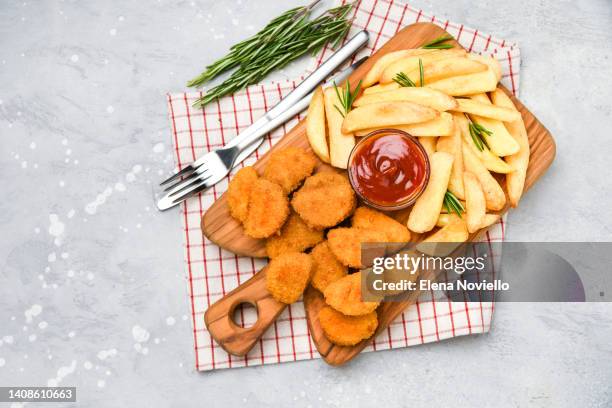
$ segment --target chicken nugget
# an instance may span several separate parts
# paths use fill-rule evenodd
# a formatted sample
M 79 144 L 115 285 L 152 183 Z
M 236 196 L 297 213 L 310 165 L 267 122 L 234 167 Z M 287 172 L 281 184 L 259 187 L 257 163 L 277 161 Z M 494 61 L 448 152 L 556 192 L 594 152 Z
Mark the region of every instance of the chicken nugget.
M 361 282 L 361 272 L 357 272 L 346 276 L 332 283 L 325 289 L 324 294 L 326 303 L 338 311 L 349 316 L 358 316 L 367 314 L 375 310 L 381 302 L 368 302 L 362 300 Z
M 380 212 L 368 207 L 360 207 L 355 210 L 351 225 L 356 228 L 362 228 L 384 232 L 387 236 L 387 242 L 406 242 L 410 241 L 410 232 L 405 225 Z
M 263 178 L 278 184 L 282 187 L 284 191 L 288 194 L 297 188 L 302 181 L 312 173 L 317 164 L 317 160 L 315 156 L 311 151 L 295 147 L 288 147 L 282 149 L 276 150 L 271 153 L 263 174 Z
M 386 242 L 387 237 L 383 232 L 360 228 L 337 228 L 329 231 L 327 236 L 330 249 L 338 259 L 342 263 L 347 266 L 357 268 L 363 267 L 362 262 L 361 243 L 381 243 Z M 368 260 L 369 258 L 374 254 L 368 254 Z M 384 247 L 382 251 L 384 255 Z
M 303 185 L 294 195 L 291 203 L 293 208 L 307 224 L 316 229 L 322 229 L 334 226 L 341 222 L 353 212 L 356 204 L 356 199 L 355 194 L 346 176 L 333 172 L 321 172 L 307 178 Z
M 372 312 L 368 314 L 359 316 L 346 316 L 330 307 L 326 306 L 319 311 L 319 320 L 322 329 L 327 339 L 334 344 L 342 346 L 352 346 L 357 344 L 363 340 L 371 337 L 375 332 L 378 325 L 378 321 L 376 312 Z
M 233 177 L 228 186 L 227 197 L 231 216 L 243 223 L 247 216 L 248 210 L 248 205 L 250 193 L 254 182 L 258 179 L 258 175 L 253 167 L 244 167 L 237 172 Z
M 313 264 L 311 256 L 303 253 L 285 253 L 271 260 L 267 267 L 266 276 L 266 287 L 269 293 L 278 301 L 287 304 L 295 303 L 300 297 L 310 281 Z
M 289 213 L 288 199 L 280 186 L 267 180 L 260 178 L 253 183 L 249 199 L 247 216 L 243 224 L 246 234 L 254 238 L 266 238 L 279 231 L 287 218 Z
M 324 237 L 323 231 L 313 230 L 295 213 L 292 211 L 287 220 L 281 229 L 280 234 L 268 238 L 266 242 L 266 249 L 268 257 L 274 258 L 284 253 L 293 252 L 302 252 L 323 241 Z
M 311 282 L 311 285 L 323 293 L 328 285 L 347 275 L 349 269 L 337 259 L 330 249 L 327 241 L 324 241 L 315 246 L 311 253 L 314 262 L 313 269 L 313 274 Z

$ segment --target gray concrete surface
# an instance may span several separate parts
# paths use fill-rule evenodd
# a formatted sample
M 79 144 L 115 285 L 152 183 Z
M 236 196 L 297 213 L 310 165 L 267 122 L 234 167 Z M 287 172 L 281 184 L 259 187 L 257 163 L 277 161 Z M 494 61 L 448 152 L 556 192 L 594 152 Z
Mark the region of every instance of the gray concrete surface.
M 182 236 L 177 212 L 158 214 L 153 209 L 152 190 L 160 175 L 171 167 L 170 140 L 164 93 L 183 89 L 184 82 L 209 61 L 298 0 L 174 1 L 6 1 L 0 3 L 0 232 L 0 385 L 77 385 L 79 406 L 391 406 L 517 406 L 604 407 L 612 406 L 612 306 L 608 304 L 498 305 L 492 334 L 390 352 L 370 353 L 341 368 L 330 368 L 322 360 L 200 374 L 193 371 L 192 340 L 182 262 Z M 609 179 L 611 104 L 612 9 L 608 1 L 419 1 L 412 4 L 502 37 L 518 41 L 522 51 L 521 98 L 553 132 L 558 144 L 558 157 L 550 171 L 510 216 L 508 238 L 512 240 L 611 240 L 612 214 L 609 210 L 612 187 Z

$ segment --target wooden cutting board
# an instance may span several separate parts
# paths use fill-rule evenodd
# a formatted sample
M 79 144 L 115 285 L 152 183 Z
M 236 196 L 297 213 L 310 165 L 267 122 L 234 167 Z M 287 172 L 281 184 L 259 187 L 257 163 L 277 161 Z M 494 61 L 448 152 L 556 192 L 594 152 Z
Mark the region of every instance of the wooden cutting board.
M 251 238 L 244 234 L 241 224 L 234 220 L 230 215 L 225 194 L 211 206 L 203 217 L 201 225 L 204 235 L 211 241 L 225 249 L 240 255 L 256 257 L 266 257 L 265 241 Z M 556 150 L 555 143 L 550 133 L 524 105 L 504 89 L 510 96 L 522 115 L 528 134 L 531 152 L 525 187 L 525 192 L 544 174 L 554 159 Z M 324 336 L 318 320 L 318 313 L 325 303 L 323 297 L 316 289 L 309 287 L 304 295 L 304 301 L 309 329 L 318 351 L 327 362 L 333 365 L 341 365 L 354 357 L 370 343 L 371 339 L 365 340 L 356 346 L 345 347 L 333 345 Z M 358 82 L 379 58 L 388 53 L 397 50 L 415 48 L 446 33 L 442 28 L 430 23 L 418 23 L 408 26 L 399 32 L 355 71 L 349 79 L 353 86 Z M 252 166 L 262 175 L 270 153 L 285 146 L 293 146 L 310 149 L 305 132 L 305 121 L 301 121 L 270 149 L 271 150 Z M 381 332 L 419 296 L 417 292 L 413 296 L 401 302 L 383 303 L 378 309 L 379 326 L 376 334 Z M 387 214 L 402 222 L 406 221 L 409 210 Z M 240 338 L 242 331 L 237 327 L 233 327 L 232 339 Z M 210 333 L 223 347 L 221 334 Z M 476 240 L 484 231 L 470 235 L 470 240 Z M 316 171 L 320 171 L 330 167 L 321 162 Z M 269 314 L 259 309 L 259 316 Z M 253 333 L 245 336 L 252 342 Z M 505 213 L 508 209 L 507 205 L 500 213 Z

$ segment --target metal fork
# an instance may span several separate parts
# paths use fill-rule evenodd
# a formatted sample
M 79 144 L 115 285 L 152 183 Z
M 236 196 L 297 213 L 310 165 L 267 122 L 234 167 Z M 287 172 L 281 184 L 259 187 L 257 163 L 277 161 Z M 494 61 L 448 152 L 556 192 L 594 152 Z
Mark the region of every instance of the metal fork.
M 306 108 L 310 101 L 313 89 L 320 83 L 333 71 L 360 48 L 367 43 L 369 36 L 366 30 L 359 32 L 337 51 L 288 95 L 263 116 L 223 147 L 210 152 L 201 157 L 160 184 L 166 186 L 167 194 L 158 201 L 157 206 L 159 210 L 166 210 L 178 204 L 191 195 L 211 187 L 225 177 L 234 166 L 242 161 L 258 148 L 263 140 L 263 136 Z M 336 75 L 333 80 L 339 81 L 344 79 L 359 65 L 366 59 L 364 58 Z M 183 180 L 175 181 L 183 176 Z

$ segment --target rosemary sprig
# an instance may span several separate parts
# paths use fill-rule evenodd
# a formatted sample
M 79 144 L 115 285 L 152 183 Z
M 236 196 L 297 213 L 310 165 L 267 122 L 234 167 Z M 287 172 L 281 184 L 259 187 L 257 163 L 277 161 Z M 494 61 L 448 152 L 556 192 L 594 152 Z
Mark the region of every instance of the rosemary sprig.
M 393 81 L 397 83 L 402 87 L 416 87 L 416 84 L 403 72 L 399 72 L 393 79 Z
M 490 150 L 490 147 L 487 141 L 485 136 L 490 136 L 494 133 L 481 125 L 472 121 L 468 117 L 469 125 L 469 129 L 470 135 L 475 145 L 479 151 L 484 151 L 485 147 Z
M 420 48 L 427 49 L 448 49 L 453 48 L 453 44 L 444 44 L 444 42 L 454 39 L 451 35 L 447 34 L 445 34 L 427 43 Z
M 397 83 L 402 87 L 418 87 L 408 76 L 408 75 L 403 72 L 398 72 L 392 80 Z M 424 73 L 424 69 L 422 59 L 419 58 L 419 65 L 420 87 L 423 87 L 425 82 Z
M 419 58 L 419 65 L 420 83 L 420 87 L 424 87 L 425 82 L 424 73 L 424 69 L 422 61 L 423 60 Z
M 333 83 L 335 91 L 339 101 L 340 101 L 341 107 L 334 105 L 335 109 L 344 117 L 352 108 L 352 106 L 360 90 L 362 81 L 360 80 L 353 91 L 351 91 L 349 81 L 347 80 L 343 90 L 341 92 L 335 82 Z
M 453 212 L 462 218 L 461 214 L 465 212 L 465 209 L 457 197 L 451 192 L 447 190 L 445 194 L 443 203 L 446 209 L 449 214 Z
M 310 15 L 312 7 L 321 0 L 315 0 L 311 5 L 296 8 L 288 11 L 273 20 L 262 30 L 254 36 L 232 47 L 229 54 L 206 68 L 204 72 L 189 82 L 187 86 L 199 86 L 220 74 L 230 69 L 236 68 L 229 78 L 206 92 L 203 97 L 194 102 L 194 106 L 202 106 L 225 95 L 230 94 L 260 81 L 272 71 L 283 67 L 306 53 L 316 54 L 329 42 L 334 48 L 341 42 L 350 28 L 351 22 L 348 18 L 348 14 L 353 7 L 352 3 L 330 9 L 321 15 L 311 20 Z

